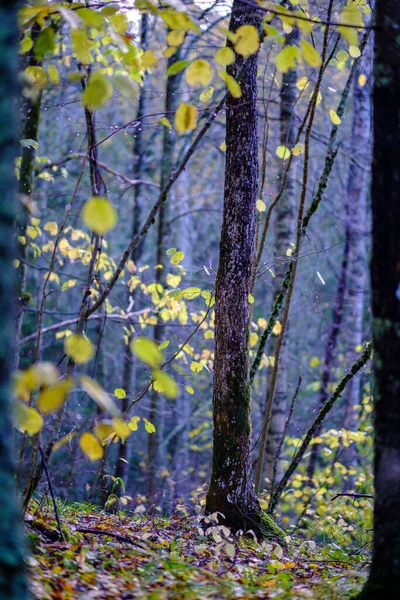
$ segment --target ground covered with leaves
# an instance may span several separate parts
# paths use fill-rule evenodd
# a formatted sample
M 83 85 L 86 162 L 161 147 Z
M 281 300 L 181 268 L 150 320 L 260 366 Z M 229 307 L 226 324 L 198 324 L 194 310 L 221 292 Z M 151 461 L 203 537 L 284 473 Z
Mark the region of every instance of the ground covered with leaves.
M 26 524 L 31 550 L 29 561 L 33 597 L 38 600 L 113 599 L 191 599 L 214 598 L 221 599 L 314 598 L 327 600 L 351 598 L 360 588 L 366 577 L 367 564 L 365 554 L 352 551 L 346 552 L 335 543 L 317 543 L 287 536 L 287 548 L 269 539 L 259 543 L 250 535 L 246 537 L 235 535 L 212 519 L 200 522 L 199 518 L 182 513 L 167 518 L 124 512 L 108 514 L 91 505 L 75 505 L 59 506 L 65 540 L 61 540 L 50 507 L 42 505 L 34 508 L 26 515 Z

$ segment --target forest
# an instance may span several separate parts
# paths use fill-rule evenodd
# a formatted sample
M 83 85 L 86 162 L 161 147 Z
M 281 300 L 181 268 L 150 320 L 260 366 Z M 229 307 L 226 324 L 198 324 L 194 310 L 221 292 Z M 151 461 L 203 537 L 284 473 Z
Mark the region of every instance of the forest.
M 398 598 L 400 586 L 400 45 L 400 4 L 395 0 L 31 0 L 0 0 L 0 180 L 3 194 L 0 215 L 0 600 L 215 599 L 342 599 L 375 600 Z

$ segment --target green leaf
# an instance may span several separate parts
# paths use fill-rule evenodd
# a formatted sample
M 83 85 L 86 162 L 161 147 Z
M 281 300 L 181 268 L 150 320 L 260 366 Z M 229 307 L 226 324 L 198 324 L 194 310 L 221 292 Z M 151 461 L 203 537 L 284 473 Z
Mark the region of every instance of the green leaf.
M 20 142 L 21 146 L 25 148 L 33 148 L 36 150 L 38 149 L 39 145 L 40 144 L 36 141 L 32 139 L 21 139 Z
M 82 101 L 85 107 L 91 110 L 95 110 L 104 104 L 112 95 L 112 86 L 108 80 L 104 76 L 97 72 L 91 74 L 88 84 L 82 96 Z
M 177 61 L 169 66 L 166 72 L 166 75 L 169 76 L 174 75 L 178 73 L 184 69 L 191 61 L 189 60 L 179 60 L 181 61 Z
M 40 33 L 37 39 L 35 46 L 35 57 L 39 60 L 43 60 L 46 55 L 54 53 L 55 43 L 55 32 L 53 28 L 49 26 L 43 29 Z

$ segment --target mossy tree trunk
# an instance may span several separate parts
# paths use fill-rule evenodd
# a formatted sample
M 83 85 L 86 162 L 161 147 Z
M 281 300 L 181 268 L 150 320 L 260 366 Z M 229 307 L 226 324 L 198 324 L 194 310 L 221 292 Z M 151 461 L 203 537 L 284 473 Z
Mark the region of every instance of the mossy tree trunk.
M 400 587 L 400 356 L 400 186 L 400 80 L 398 74 L 398 67 L 400 63 L 400 3 L 396 0 L 376 0 L 375 58 L 373 102 L 374 122 L 374 145 L 372 176 L 372 192 L 373 242 L 371 267 L 372 287 L 374 362 L 375 448 L 374 470 L 375 482 L 374 541 L 372 564 L 369 579 L 360 597 L 366 599 L 396 598 Z
M 14 162 L 17 150 L 16 137 L 16 126 L 14 122 L 15 106 L 15 94 L 17 86 L 17 56 L 18 42 L 17 19 L 17 3 L 11 0 L 0 3 L 0 117 L 0 179 L 2 191 L 2 200 L 0 204 L 0 482 L 0 597 L 9 600 L 25 600 L 28 595 L 24 561 L 19 508 L 15 496 L 14 465 L 12 453 L 12 430 L 10 422 L 10 379 L 12 356 L 10 350 L 15 340 L 15 333 L 11 290 L 16 286 L 14 262 L 14 223 L 16 215 L 16 188 L 14 174 Z
M 250 417 L 251 397 L 249 374 L 248 334 L 249 330 L 249 297 L 255 238 L 255 209 L 258 179 L 258 141 L 257 74 L 258 54 L 248 57 L 243 68 L 243 58 L 237 55 L 233 64 L 227 70 L 236 79 L 241 71 L 240 83 L 243 95 L 239 100 L 228 95 L 226 106 L 226 161 L 223 221 L 221 234 L 219 264 L 216 283 L 214 384 L 213 399 L 213 420 L 214 424 L 213 443 L 212 472 L 206 502 L 206 513 L 223 513 L 225 525 L 235 529 L 252 529 L 261 534 L 263 527 L 263 514 L 253 487 L 250 455 L 251 427 Z M 250 24 L 258 28 L 260 24 L 260 13 L 239 1 L 234 0 L 229 30 L 234 31 L 241 25 Z

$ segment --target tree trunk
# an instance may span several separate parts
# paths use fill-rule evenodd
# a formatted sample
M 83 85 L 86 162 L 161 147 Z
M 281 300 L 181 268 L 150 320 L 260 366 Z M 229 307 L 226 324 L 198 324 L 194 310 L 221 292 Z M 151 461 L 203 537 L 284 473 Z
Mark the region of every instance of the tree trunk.
M 348 362 L 353 363 L 363 342 L 363 330 L 364 312 L 367 281 L 366 273 L 367 261 L 367 239 L 369 227 L 367 223 L 367 214 L 368 176 L 367 166 L 370 162 L 371 142 L 371 122 L 372 56 L 373 42 L 371 38 L 359 62 L 355 80 L 352 133 L 352 151 L 357 158 L 357 163 L 351 160 L 348 178 L 346 209 L 347 234 L 349 245 L 348 294 L 346 305 L 349 326 L 345 328 L 345 341 L 347 349 Z M 345 411 L 343 425 L 345 429 L 356 431 L 358 427 L 358 420 L 361 391 L 361 375 L 357 375 L 350 383 L 344 401 L 344 407 Z M 343 449 L 342 462 L 349 466 L 356 461 L 356 448 L 354 444 Z M 365 85 L 360 85 L 359 78 L 363 74 L 367 79 Z
M 18 239 L 18 256 L 19 264 L 17 270 L 17 288 L 15 308 L 16 332 L 16 342 L 21 338 L 24 308 L 29 302 L 30 296 L 26 291 L 26 260 L 27 244 L 22 240 L 26 240 L 26 231 L 30 215 L 30 204 L 32 200 L 34 181 L 34 172 L 36 149 L 31 146 L 22 148 L 19 178 L 19 192 L 22 198 L 22 202 L 16 216 L 16 228 Z M 38 137 L 42 98 L 42 94 L 40 90 L 36 96 L 26 98 L 22 104 L 22 117 L 24 121 L 21 134 L 23 139 L 38 141 Z M 41 62 L 35 58 L 35 43 L 40 31 L 40 26 L 35 24 L 32 29 L 32 36 L 33 46 L 29 53 L 26 66 L 41 66 Z M 20 356 L 20 346 L 16 344 L 15 359 L 15 367 L 18 368 Z
M 213 413 L 214 422 L 212 472 L 206 502 L 206 513 L 222 512 L 226 525 L 237 530 L 253 529 L 262 534 L 264 527 L 263 514 L 253 487 L 250 456 L 251 424 L 250 420 L 251 394 L 249 371 L 248 336 L 249 330 L 249 296 L 255 237 L 255 206 L 257 195 L 258 169 L 258 140 L 257 75 L 258 54 L 254 54 L 246 60 L 241 79 L 242 98 L 236 100 L 229 94 L 226 104 L 226 161 L 224 203 L 219 262 L 216 284 Z M 250 24 L 258 28 L 260 24 L 260 12 L 247 7 L 238 0 L 234 0 L 229 30 L 234 31 L 241 25 Z M 237 78 L 243 63 L 243 57 L 236 55 L 235 62 L 228 69 L 229 74 Z M 269 533 L 279 535 L 280 531 L 271 522 Z
M 144 135 L 143 126 L 141 125 L 136 129 L 133 147 L 133 179 L 143 179 L 145 149 L 144 148 Z M 122 388 L 128 393 L 123 400 L 121 408 L 124 413 L 127 409 L 130 401 L 129 396 L 131 391 L 133 374 L 134 356 L 130 348 L 130 342 L 124 349 L 124 360 Z M 126 488 L 128 480 L 131 452 L 131 441 L 129 438 L 124 442 L 121 440 L 119 444 L 117 461 L 115 471 L 115 477 L 123 479 Z M 142 184 L 137 184 L 134 188 L 134 200 L 132 230 L 132 240 L 140 229 L 141 198 L 142 188 Z M 140 47 L 145 50 L 147 49 L 148 40 L 149 18 L 148 14 L 142 14 L 141 21 L 141 32 Z M 140 123 L 146 112 L 146 98 L 147 90 L 145 81 L 140 91 L 137 113 L 137 119 Z M 134 251 L 131 257 L 136 263 L 139 260 L 143 250 L 143 242 Z M 129 305 L 130 298 L 134 299 L 135 291 L 130 295 L 128 289 L 127 298 L 127 302 Z
M 296 193 L 296 161 L 293 161 L 290 168 L 284 193 L 276 208 L 275 239 L 275 258 L 276 262 L 273 299 L 273 305 L 281 289 L 286 270 L 286 264 L 285 259 L 287 250 L 291 248 L 290 244 L 293 240 L 296 223 L 295 207 Z M 266 478 L 272 489 L 274 486 L 274 470 L 277 450 L 284 431 L 287 408 L 288 370 L 288 335 L 286 335 L 281 349 L 279 371 L 274 399 L 271 411 L 269 431 L 266 448 Z M 296 133 L 295 108 L 297 97 L 297 69 L 292 69 L 282 75 L 282 83 L 280 93 L 281 102 L 280 107 L 280 143 L 291 150 L 294 146 Z M 292 45 L 298 43 L 298 29 L 296 28 L 288 35 L 287 44 Z M 283 474 L 278 466 L 276 470 L 278 481 Z M 279 188 L 282 183 L 279 179 Z
M 156 487 L 157 471 L 161 461 L 160 450 L 163 437 L 163 430 L 164 408 L 165 402 L 163 397 L 153 390 L 151 396 L 149 419 L 156 427 L 156 432 L 149 436 L 148 445 L 148 497 L 150 502 L 155 502 L 160 495 L 161 489 Z M 174 161 L 175 135 L 174 131 L 164 126 L 162 153 L 160 188 L 163 189 L 167 183 L 172 173 Z M 158 220 L 156 260 L 156 272 L 155 283 L 162 285 L 164 277 L 165 247 L 166 207 L 164 202 L 159 209 Z M 177 107 L 177 93 L 180 79 L 179 75 L 173 75 L 167 78 L 165 101 L 165 117 L 170 117 L 175 111 Z M 158 343 L 162 342 L 163 327 L 160 319 L 154 328 L 154 340 Z M 169 61 L 169 65 L 180 59 L 179 50 Z
M 12 355 L 10 351 L 15 340 L 12 299 L 12 291 L 16 285 L 14 263 L 14 223 L 16 215 L 16 190 L 14 172 L 14 162 L 17 150 L 16 139 L 16 126 L 14 122 L 15 100 L 17 85 L 17 59 L 18 43 L 17 20 L 17 2 L 3 0 L 0 4 L 1 33 L 0 38 L 0 145 L 1 149 L 0 176 L 3 197 L 0 203 L 0 393 L 0 579 L 0 597 L 9 600 L 23 600 L 28 597 L 23 548 L 19 506 L 15 496 L 14 463 L 12 452 L 12 429 L 10 421 L 10 380 L 12 364 Z
M 375 453 L 374 464 L 375 492 L 373 557 L 369 579 L 360 597 L 369 599 L 396 598 L 400 587 L 400 347 L 400 236 L 399 232 L 400 214 L 399 187 L 400 157 L 400 80 L 398 74 L 398 66 L 400 62 L 400 42 L 398 33 L 400 26 L 400 6 L 397 0 L 376 0 L 375 58 L 373 102 L 374 112 L 374 147 L 372 177 L 372 210 L 373 244 L 371 265 L 374 357 Z

